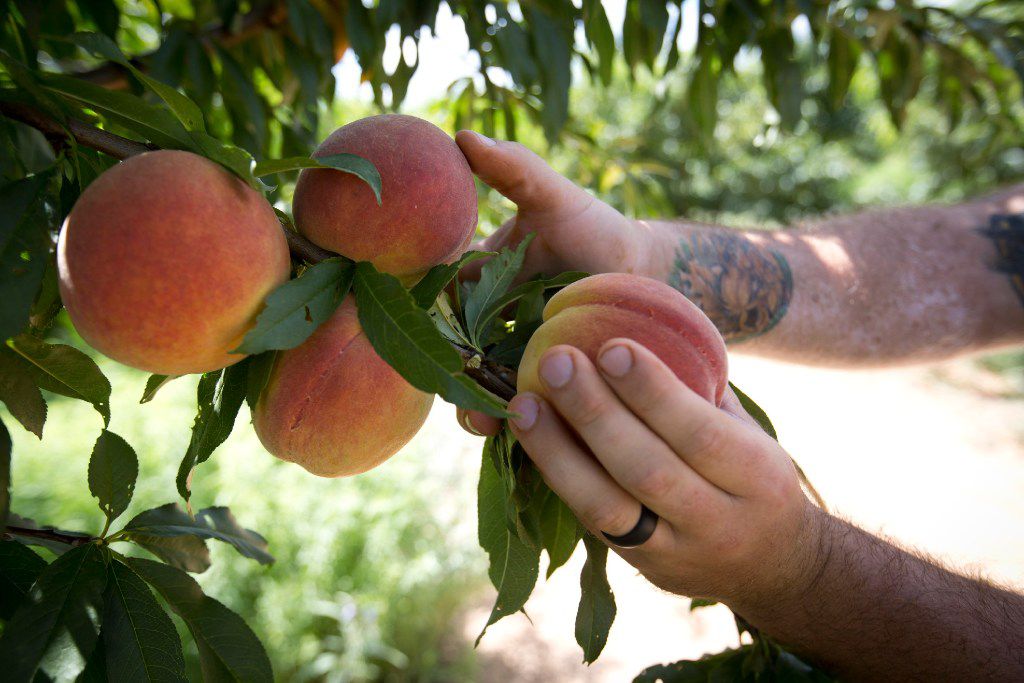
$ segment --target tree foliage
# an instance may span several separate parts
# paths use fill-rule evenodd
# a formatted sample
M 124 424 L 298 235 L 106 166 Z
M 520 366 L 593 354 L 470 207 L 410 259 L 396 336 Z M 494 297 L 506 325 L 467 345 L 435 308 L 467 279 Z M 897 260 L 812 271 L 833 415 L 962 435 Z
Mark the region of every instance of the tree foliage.
M 210 158 L 277 201 L 297 169 L 323 165 L 362 178 L 380 198 L 380 179 L 371 163 L 351 155 L 310 159 L 336 88 L 332 67 L 350 50 L 380 109 L 399 109 L 420 64 L 420 43 L 433 31 L 443 4 L 438 0 L 162 0 L 0 0 L 0 396 L 13 420 L 42 439 L 51 393 L 87 402 L 103 420 L 89 463 L 87 484 L 101 511 L 99 535 L 52 529 L 9 511 L 11 439 L 0 423 L 0 513 L 5 529 L 0 545 L 0 660 L 10 663 L 7 679 L 183 680 L 182 644 L 165 609 L 181 618 L 197 645 L 204 679 L 271 680 L 274 672 L 259 640 L 240 617 L 202 591 L 189 574 L 210 567 L 208 540 L 218 540 L 262 564 L 273 562 L 264 539 L 219 506 L 193 512 L 189 504 L 197 469 L 231 433 L 243 400 L 255 404 L 276 352 L 301 344 L 353 289 L 362 325 L 377 352 L 413 385 L 459 405 L 502 416 L 525 340 L 537 325 L 544 299 L 579 273 L 513 286 L 525 249 L 502 251 L 484 267 L 478 284 L 451 283 L 462 264 L 439 266 L 411 291 L 394 277 L 298 243 L 282 212 L 298 276 L 275 291 L 241 349 L 258 355 L 200 379 L 191 441 L 181 461 L 176 488 L 187 507 L 171 503 L 137 513 L 115 532 L 110 530 L 129 508 L 140 472 L 135 450 L 110 428 L 110 383 L 90 356 L 72 345 L 49 342 L 59 310 L 54 251 L 56 231 L 85 187 L 119 159 L 157 148 L 183 149 Z M 1024 10 L 1011 0 L 955 5 L 860 0 L 692 1 L 626 0 L 620 24 L 599 0 L 543 0 L 516 3 L 452 0 L 445 6 L 464 26 L 478 71 L 451 84 L 446 106 L 455 124 L 513 138 L 527 125 L 538 127 L 551 144 L 602 160 L 602 140 L 580 123 L 571 85 L 583 83 L 602 95 L 654 80 L 673 95 L 656 99 L 632 155 L 656 177 L 669 160 L 651 141 L 665 139 L 664 123 L 684 110 L 688 144 L 707 160 L 729 91 L 742 81 L 741 64 L 756 62 L 766 110 L 782 134 L 824 120 L 839 124 L 857 74 L 867 70 L 878 83 L 877 95 L 895 126 L 903 126 L 914 100 L 943 111 L 950 130 L 981 118 L 995 131 L 1018 130 L 1024 67 Z M 509 432 L 487 441 L 481 464 L 479 534 L 498 596 L 487 625 L 523 609 L 538 577 L 541 553 L 549 557 L 549 573 L 565 562 L 582 539 L 587 549 L 575 634 L 588 663 L 601 654 L 616 607 L 604 570 L 606 548 L 585 535 L 566 506 L 544 485 Z M 766 672 L 816 679 L 810 668 L 755 633 L 753 645 L 696 662 L 662 666 L 642 675 L 672 680 L 734 672 L 755 678 Z M 114 547 L 125 542 L 161 560 L 127 557 Z M 142 399 L 149 400 L 171 377 L 153 376 Z M 671 209 L 684 203 L 673 184 L 661 187 Z M 401 47 L 397 61 L 387 58 L 389 45 Z M 688 29 L 696 37 L 692 47 L 682 43 Z

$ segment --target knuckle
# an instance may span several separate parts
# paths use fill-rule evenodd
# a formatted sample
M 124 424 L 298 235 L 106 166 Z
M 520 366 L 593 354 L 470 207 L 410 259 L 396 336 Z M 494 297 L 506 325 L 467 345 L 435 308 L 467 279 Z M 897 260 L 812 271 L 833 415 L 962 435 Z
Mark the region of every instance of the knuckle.
M 634 406 L 637 413 L 643 415 L 649 415 L 658 412 L 668 405 L 670 400 L 670 390 L 668 385 L 661 381 L 642 381 L 636 384 L 636 392 L 634 396 Z
M 633 483 L 633 488 L 640 497 L 649 500 L 659 500 L 668 497 L 675 488 L 676 480 L 675 476 L 664 466 L 650 466 L 638 473 Z
M 707 455 L 719 452 L 723 446 L 726 436 L 721 426 L 715 422 L 708 420 L 699 423 L 692 429 L 688 439 L 688 449 L 692 452 L 699 455 Z
M 578 427 L 587 428 L 597 423 L 607 415 L 609 407 L 606 401 L 586 392 L 568 391 L 562 398 L 562 407 L 569 419 Z
M 594 529 L 614 535 L 620 535 L 632 529 L 636 521 L 630 517 L 634 514 L 619 506 L 597 503 L 587 508 L 583 513 L 584 517 Z

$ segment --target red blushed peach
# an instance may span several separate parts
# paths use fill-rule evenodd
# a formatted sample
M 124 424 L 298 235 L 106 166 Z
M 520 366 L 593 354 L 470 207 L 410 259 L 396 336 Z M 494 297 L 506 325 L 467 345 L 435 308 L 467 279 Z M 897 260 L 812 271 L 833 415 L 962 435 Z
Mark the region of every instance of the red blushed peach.
M 628 274 L 601 274 L 582 279 L 563 289 L 550 299 L 543 312 L 543 323 L 530 339 L 519 367 L 518 390 L 544 394 L 537 372 L 540 357 L 550 347 L 562 344 L 577 347 L 593 361 L 604 343 L 612 338 L 628 338 L 639 342 L 654 353 L 691 389 L 710 402 L 719 405 L 727 385 L 727 356 L 724 341 L 713 324 L 702 311 L 677 290 L 656 280 Z
M 288 278 L 290 265 L 287 243 L 271 205 L 257 192 L 216 163 L 184 151 L 155 151 L 132 157 L 103 173 L 80 196 L 62 228 L 57 248 L 60 294 L 76 329 L 91 346 L 119 362 L 154 373 L 172 375 L 212 371 L 240 361 L 245 356 L 231 353 L 254 323 L 268 293 Z
M 295 224 L 301 233 L 319 246 L 358 261 L 367 261 L 407 282 L 414 281 L 434 265 L 454 260 L 467 249 L 477 225 L 477 199 L 471 168 L 453 139 L 429 122 L 407 115 L 387 114 L 356 120 L 333 132 L 314 152 L 314 158 L 346 152 L 364 157 L 375 165 L 382 179 L 381 206 L 377 204 L 371 189 L 364 181 L 348 173 L 324 169 L 303 169 L 296 186 L 293 202 Z
M 415 435 L 427 417 L 434 396 L 413 388 L 376 353 L 359 325 L 354 299 L 350 295 L 332 317 L 320 326 L 308 340 L 298 347 L 280 354 L 257 404 L 254 416 L 254 425 L 257 436 L 270 453 L 283 460 L 298 463 L 313 474 L 328 477 L 354 475 L 373 468 L 391 457 Z

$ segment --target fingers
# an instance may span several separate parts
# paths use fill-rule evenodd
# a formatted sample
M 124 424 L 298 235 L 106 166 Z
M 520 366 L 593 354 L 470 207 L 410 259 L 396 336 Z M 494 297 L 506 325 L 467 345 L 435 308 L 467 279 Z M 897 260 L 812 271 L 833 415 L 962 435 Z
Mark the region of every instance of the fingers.
M 687 521 L 681 525 L 686 527 L 710 515 L 721 513 L 730 502 L 728 494 L 716 488 L 691 469 L 668 445 L 621 402 L 598 373 L 585 354 L 570 346 L 554 346 L 546 352 L 540 362 L 539 375 L 545 385 L 547 398 L 563 419 L 577 434 L 619 485 L 662 517 Z
M 474 411 L 468 411 L 459 407 L 457 410 L 457 420 L 460 426 L 466 431 L 477 436 L 494 436 L 501 430 L 501 421 L 498 419 L 480 412 Z
M 759 473 L 765 471 L 766 447 L 774 447 L 774 442 L 749 423 L 710 404 L 683 384 L 659 358 L 637 342 L 627 339 L 613 339 L 605 344 L 598 356 L 598 365 L 605 380 L 621 401 L 677 454 L 698 473 L 721 489 L 740 496 L 758 485 Z
M 520 416 L 509 421 L 513 431 L 548 484 L 576 514 L 583 524 L 596 531 L 605 531 L 613 535 L 622 535 L 634 527 L 640 515 L 640 504 L 619 485 L 612 478 L 579 444 L 547 403 L 534 394 L 525 393 L 516 396 L 510 404 L 510 410 Z
M 456 140 L 475 174 L 485 183 L 516 204 L 521 210 L 543 212 L 556 207 L 561 209 L 574 198 L 588 199 L 588 195 L 567 179 L 557 173 L 540 157 L 519 143 L 493 140 L 473 131 L 465 130 L 457 132 Z

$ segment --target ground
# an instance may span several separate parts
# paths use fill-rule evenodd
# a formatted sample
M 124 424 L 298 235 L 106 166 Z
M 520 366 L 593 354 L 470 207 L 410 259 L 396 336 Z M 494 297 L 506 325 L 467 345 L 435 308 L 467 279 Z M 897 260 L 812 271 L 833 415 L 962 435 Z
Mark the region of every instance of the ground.
M 884 534 L 961 569 L 1024 589 L 1024 544 L 1019 543 L 1024 510 L 1024 403 L 1018 387 L 967 359 L 930 367 L 850 372 L 802 367 L 733 355 L 731 375 L 734 382 L 761 404 L 773 419 L 783 445 L 795 456 L 834 511 L 870 530 Z M 539 586 L 526 607 L 532 623 L 519 614 L 490 628 L 480 647 L 481 681 L 626 681 L 650 664 L 694 657 L 737 644 L 730 613 L 718 606 L 690 614 L 687 599 L 661 593 L 613 554 L 608 570 L 619 610 L 604 654 L 594 666 L 584 667 L 573 635 L 581 552 L 567 566 Z M 465 636 L 474 639 L 489 612 L 493 595 L 488 595 L 466 617 Z M 448 409 L 439 405 L 431 421 L 450 418 Z M 466 438 L 465 449 L 479 449 L 479 440 Z

